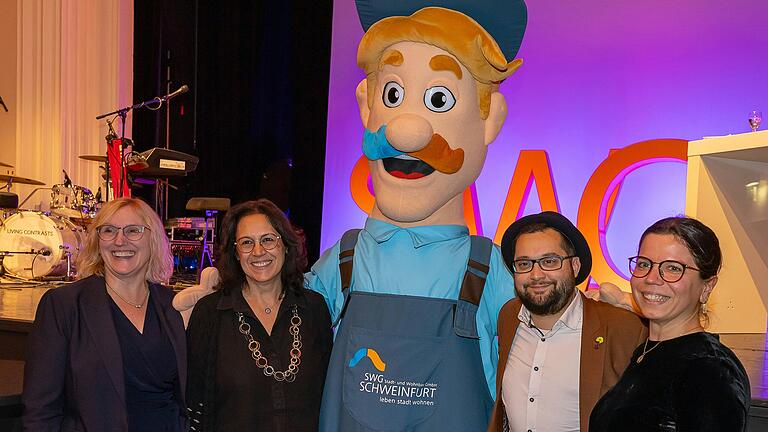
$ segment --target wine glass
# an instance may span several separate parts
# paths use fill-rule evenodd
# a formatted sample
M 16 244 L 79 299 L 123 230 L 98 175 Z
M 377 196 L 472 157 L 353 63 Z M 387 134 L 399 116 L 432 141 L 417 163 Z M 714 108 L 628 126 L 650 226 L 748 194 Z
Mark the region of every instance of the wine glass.
M 749 114 L 748 121 L 751 128 L 753 132 L 757 131 L 762 121 L 762 112 L 758 110 L 752 110 Z

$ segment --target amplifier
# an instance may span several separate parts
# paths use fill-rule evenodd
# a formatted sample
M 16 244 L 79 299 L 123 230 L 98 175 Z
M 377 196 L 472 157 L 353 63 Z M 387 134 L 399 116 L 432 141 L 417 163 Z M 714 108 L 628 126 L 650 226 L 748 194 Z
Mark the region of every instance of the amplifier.
M 167 220 L 165 224 L 166 228 L 178 227 L 179 228 L 187 228 L 204 229 L 206 226 L 206 218 L 202 217 L 185 217 L 181 218 L 172 218 Z M 208 222 L 208 228 L 211 229 L 215 228 L 216 225 L 215 218 L 211 218 Z
M 205 228 L 193 228 L 171 227 L 166 227 L 165 229 L 168 237 L 171 242 L 179 242 L 177 241 L 185 242 L 202 243 L 205 230 Z M 213 236 L 214 232 L 213 228 L 209 228 L 207 232 L 207 240 L 210 245 L 213 241 Z

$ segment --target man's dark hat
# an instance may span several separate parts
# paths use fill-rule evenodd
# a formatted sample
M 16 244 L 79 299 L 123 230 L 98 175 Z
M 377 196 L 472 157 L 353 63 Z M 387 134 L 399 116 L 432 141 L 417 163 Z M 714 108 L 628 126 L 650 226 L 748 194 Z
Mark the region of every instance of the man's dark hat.
M 527 24 L 527 9 L 524 0 L 356 0 L 356 5 L 359 17 L 364 30 L 368 30 L 370 26 L 382 19 L 393 16 L 408 16 L 425 7 L 441 7 L 454 10 L 463 13 L 476 21 L 492 36 L 506 57 L 508 62 L 514 59 L 520 47 Z
M 578 274 L 576 277 L 576 285 L 580 284 L 587 279 L 591 271 L 592 263 L 592 258 L 589 246 L 585 238 L 579 230 L 564 216 L 556 212 L 546 211 L 541 213 L 524 216 L 513 223 L 505 232 L 502 239 L 501 246 L 502 255 L 507 266 L 511 270 L 513 262 L 515 258 L 515 246 L 517 238 L 524 227 L 534 224 L 542 224 L 557 231 L 567 239 L 573 246 L 575 250 L 575 254 L 579 257 L 581 266 Z

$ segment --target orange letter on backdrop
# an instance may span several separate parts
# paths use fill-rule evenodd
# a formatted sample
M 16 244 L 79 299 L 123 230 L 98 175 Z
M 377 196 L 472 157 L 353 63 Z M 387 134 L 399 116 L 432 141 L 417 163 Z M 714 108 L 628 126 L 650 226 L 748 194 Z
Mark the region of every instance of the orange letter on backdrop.
M 350 190 L 354 201 L 361 210 L 369 215 L 374 205 L 374 195 L 372 190 L 369 186 L 369 181 L 370 173 L 368 165 L 368 160 L 365 156 L 361 156 L 354 166 L 350 179 Z M 469 229 L 470 235 L 482 235 L 482 226 L 479 209 L 475 184 L 474 183 L 463 192 L 464 212 L 465 220 Z
M 626 289 L 626 280 L 614 270 L 615 266 L 608 255 L 605 240 L 605 235 L 619 187 L 627 175 L 636 169 L 652 163 L 674 161 L 687 162 L 687 141 L 676 139 L 659 139 L 639 142 L 618 150 L 612 149 L 607 157 L 598 167 L 590 178 L 583 193 L 578 212 L 577 225 L 586 238 L 592 251 L 593 259 L 592 277 L 598 282 L 610 282 Z M 494 242 L 499 244 L 506 228 L 522 215 L 531 187 L 535 181 L 542 210 L 560 211 L 550 165 L 546 151 L 540 150 L 525 150 L 520 153 L 500 218 Z M 370 213 L 374 204 L 374 197 L 369 185 L 369 172 L 367 160 L 363 155 L 355 165 L 350 180 L 350 187 L 354 201 L 363 212 Z M 475 184 L 464 191 L 465 218 L 471 234 L 483 235 Z M 586 281 L 581 288 L 586 288 Z
M 528 198 L 531 186 L 535 181 L 542 211 L 554 211 L 559 212 L 559 208 L 547 152 L 543 150 L 524 150 L 520 153 L 503 208 L 494 240 L 495 244 L 500 244 L 504 233 L 509 226 L 521 216 Z
M 616 188 L 631 171 L 652 163 L 674 161 L 687 162 L 687 141 L 678 139 L 659 139 L 636 143 L 619 150 L 612 150 L 607 158 L 598 167 L 590 178 L 583 193 L 578 212 L 577 225 L 589 243 L 593 258 L 593 265 L 591 275 L 598 283 L 611 282 L 625 289 L 628 281 L 614 271 L 615 267 L 608 253 L 605 241 L 605 236 L 610 209 L 613 205 L 613 199 L 606 199 L 607 195 L 613 196 Z
M 368 165 L 368 160 L 365 156 L 361 156 L 354 166 L 350 179 L 350 190 L 354 201 L 361 210 L 367 214 L 370 214 L 374 206 L 374 196 L 371 189 L 369 191 L 369 181 L 370 173 Z

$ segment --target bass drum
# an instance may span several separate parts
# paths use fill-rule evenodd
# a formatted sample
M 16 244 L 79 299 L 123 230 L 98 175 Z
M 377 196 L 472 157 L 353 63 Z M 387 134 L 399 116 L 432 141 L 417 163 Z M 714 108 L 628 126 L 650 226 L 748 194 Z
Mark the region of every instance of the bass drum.
M 86 237 L 83 229 L 76 226 L 66 218 L 55 216 L 33 211 L 21 211 L 12 214 L 5 218 L 0 229 L 0 252 L 7 254 L 3 260 L 3 266 L 6 272 L 21 278 L 32 279 L 47 276 L 71 276 L 74 269 L 74 262 Z

